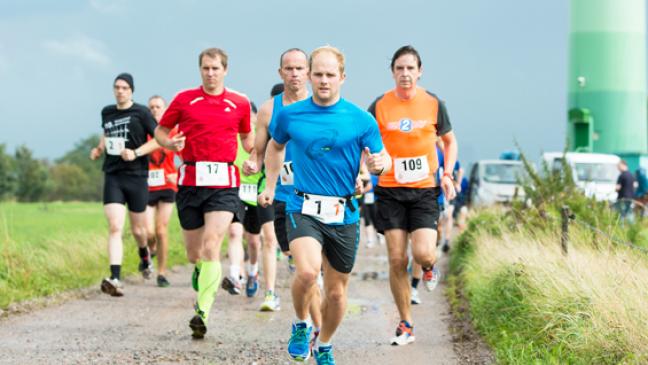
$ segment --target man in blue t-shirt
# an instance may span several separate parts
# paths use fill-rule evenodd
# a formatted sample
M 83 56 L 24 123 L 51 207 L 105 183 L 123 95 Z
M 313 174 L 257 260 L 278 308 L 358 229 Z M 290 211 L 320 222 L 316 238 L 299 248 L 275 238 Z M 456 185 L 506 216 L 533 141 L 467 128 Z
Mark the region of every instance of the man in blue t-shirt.
M 377 123 L 371 115 L 340 97 L 340 87 L 344 81 L 344 55 L 334 47 L 327 46 L 316 49 L 311 55 L 309 76 L 313 92 L 312 98 L 292 104 L 279 111 L 271 123 L 272 140 L 267 146 L 265 162 L 268 186 L 259 197 L 259 203 L 266 206 L 273 202 L 276 181 L 282 167 L 285 144 L 291 141 L 295 192 L 287 198 L 288 237 L 297 268 L 292 287 L 293 301 L 297 317 L 292 326 L 292 333 L 287 349 L 293 359 L 304 361 L 310 357 L 309 339 L 312 327 L 307 313 L 313 292 L 317 290 L 316 279 L 322 265 L 324 270 L 325 296 L 322 307 L 323 322 L 319 337 L 313 349 L 313 355 L 319 363 L 334 363 L 330 341 L 345 313 L 347 286 L 359 243 L 359 205 L 353 196 L 363 152 L 370 173 L 379 175 L 390 170 L 392 161 L 384 149 Z

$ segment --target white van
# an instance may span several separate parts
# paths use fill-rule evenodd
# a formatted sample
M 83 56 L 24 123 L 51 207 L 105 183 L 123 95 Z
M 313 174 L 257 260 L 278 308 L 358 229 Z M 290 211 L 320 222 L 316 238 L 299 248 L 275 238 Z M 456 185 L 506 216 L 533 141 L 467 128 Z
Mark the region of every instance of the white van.
M 616 183 L 619 175 L 618 164 L 620 160 L 618 156 L 609 154 L 569 152 L 565 154 L 566 163 L 571 167 L 575 184 L 589 197 L 593 197 L 597 200 L 602 201 L 615 201 L 617 196 L 616 189 Z M 542 159 L 546 162 L 550 170 L 554 171 L 562 169 L 562 164 L 563 152 L 550 152 L 542 154 Z
M 522 187 L 518 185 L 518 180 L 525 176 L 524 169 L 522 162 L 514 160 L 482 160 L 475 163 L 471 170 L 469 181 L 469 203 L 472 207 L 487 206 L 499 203 L 506 203 L 510 202 L 516 197 L 524 197 L 524 192 Z

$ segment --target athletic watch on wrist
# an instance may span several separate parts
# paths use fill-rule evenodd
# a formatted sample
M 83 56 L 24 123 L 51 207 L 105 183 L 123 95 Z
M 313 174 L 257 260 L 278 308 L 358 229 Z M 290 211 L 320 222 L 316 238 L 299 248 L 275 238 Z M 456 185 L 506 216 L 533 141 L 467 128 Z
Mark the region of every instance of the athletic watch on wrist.
M 134 154 L 136 158 L 140 157 L 141 156 L 136 148 L 135 150 L 134 148 Z

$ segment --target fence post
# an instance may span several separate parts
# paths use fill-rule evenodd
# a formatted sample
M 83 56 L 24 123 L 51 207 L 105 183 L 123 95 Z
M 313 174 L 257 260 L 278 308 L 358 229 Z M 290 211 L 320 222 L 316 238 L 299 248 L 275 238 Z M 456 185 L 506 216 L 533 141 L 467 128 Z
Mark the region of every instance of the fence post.
M 568 206 L 563 206 L 561 209 L 561 221 L 562 225 L 561 234 L 561 245 L 563 254 L 567 256 L 568 250 L 568 245 L 569 233 L 568 235 L 569 228 L 570 210 Z

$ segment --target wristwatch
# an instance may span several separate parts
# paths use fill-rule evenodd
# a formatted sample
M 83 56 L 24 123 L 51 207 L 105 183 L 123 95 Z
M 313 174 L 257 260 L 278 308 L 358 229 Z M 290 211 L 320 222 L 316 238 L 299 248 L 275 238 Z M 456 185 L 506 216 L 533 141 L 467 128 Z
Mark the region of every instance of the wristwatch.
M 136 148 L 135 150 L 134 148 L 134 153 L 136 157 L 137 158 L 141 156 Z

